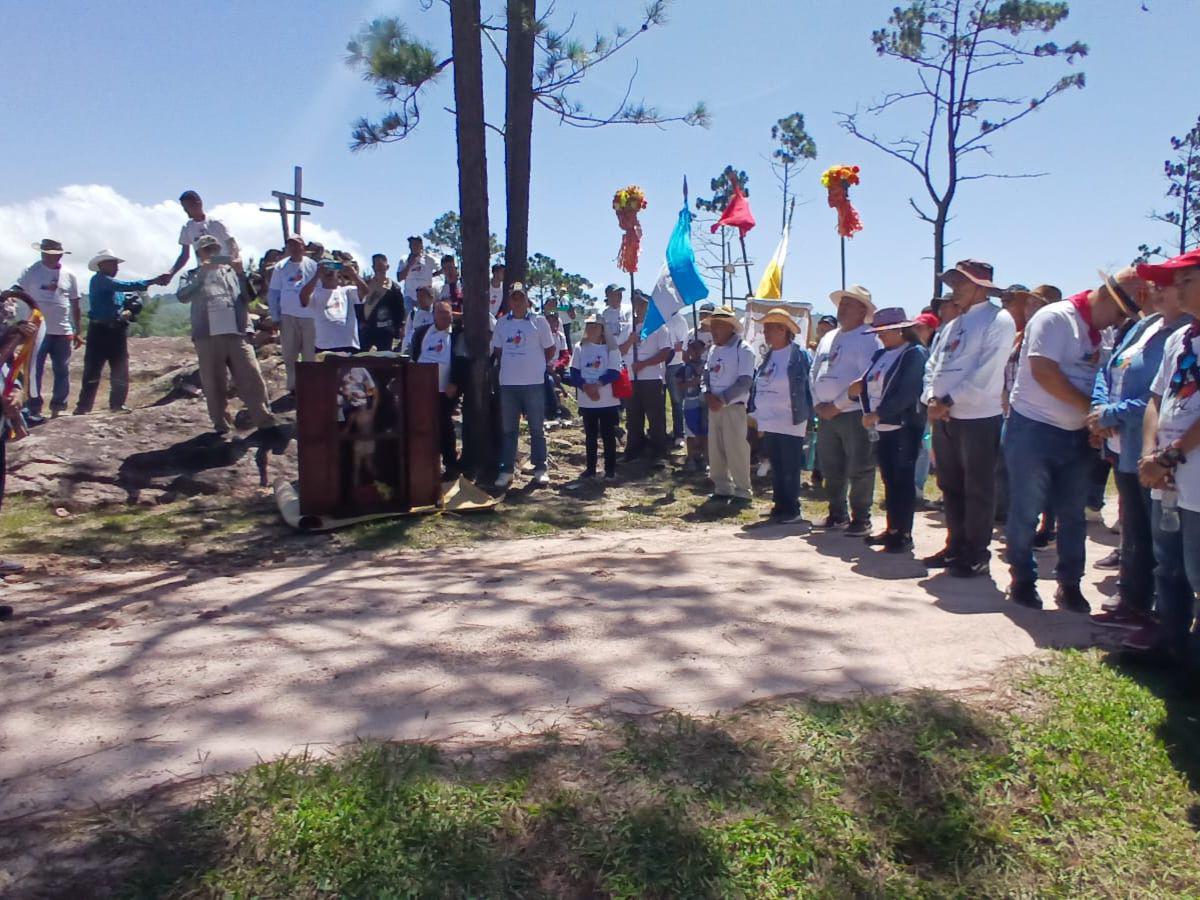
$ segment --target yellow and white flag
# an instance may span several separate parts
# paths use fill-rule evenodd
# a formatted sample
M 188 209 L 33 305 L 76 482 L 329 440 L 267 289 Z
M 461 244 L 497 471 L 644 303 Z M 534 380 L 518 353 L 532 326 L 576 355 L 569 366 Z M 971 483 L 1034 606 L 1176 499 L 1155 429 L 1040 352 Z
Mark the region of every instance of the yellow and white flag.
M 783 271 L 787 254 L 790 228 L 785 230 L 776 249 L 763 274 L 754 296 L 759 299 L 780 299 L 782 294 Z

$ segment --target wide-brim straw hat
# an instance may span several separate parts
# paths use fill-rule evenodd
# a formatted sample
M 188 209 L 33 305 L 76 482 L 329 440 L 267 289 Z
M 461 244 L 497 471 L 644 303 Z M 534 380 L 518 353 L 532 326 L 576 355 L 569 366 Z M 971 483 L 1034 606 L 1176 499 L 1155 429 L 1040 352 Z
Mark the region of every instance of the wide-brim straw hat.
M 96 254 L 88 263 L 88 269 L 93 272 L 98 272 L 99 263 L 111 261 L 124 264 L 125 260 L 115 255 L 111 250 L 105 249 Z
M 709 313 L 709 319 L 710 329 L 713 322 L 726 322 L 732 326 L 735 332 L 740 334 L 742 331 L 742 324 L 738 318 L 735 311 L 729 307 L 720 307 Z
M 991 293 L 998 293 L 1004 290 L 994 283 L 994 270 L 991 264 L 980 260 L 966 259 L 958 262 L 953 268 L 941 273 L 938 278 L 945 283 L 952 286 L 954 280 L 961 277 L 987 290 Z
M 788 329 L 793 335 L 799 334 L 801 330 L 801 326 L 785 308 L 781 307 L 776 307 L 769 310 L 763 317 L 756 320 L 759 325 L 776 324 L 781 325 Z
M 831 301 L 837 306 L 844 299 L 850 299 L 861 303 L 866 307 L 867 313 L 865 321 L 871 324 L 876 310 L 871 293 L 867 288 L 861 285 L 851 285 L 848 289 L 836 290 L 829 295 Z
M 64 250 L 61 243 L 52 239 L 46 238 L 38 242 L 33 242 L 31 245 L 33 249 L 39 250 L 42 254 L 56 255 L 60 255 L 70 254 L 70 251 Z
M 1102 270 L 1097 270 L 1103 281 L 1103 286 L 1107 294 L 1126 316 L 1132 319 L 1138 319 L 1141 315 L 1141 311 L 1136 299 L 1127 292 L 1112 275 Z

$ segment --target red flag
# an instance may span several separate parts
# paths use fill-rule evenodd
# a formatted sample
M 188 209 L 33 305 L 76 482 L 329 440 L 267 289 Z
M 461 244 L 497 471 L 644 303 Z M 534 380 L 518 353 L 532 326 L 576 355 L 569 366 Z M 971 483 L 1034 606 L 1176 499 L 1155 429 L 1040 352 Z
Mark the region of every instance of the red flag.
M 720 226 L 732 226 L 738 228 L 741 238 L 754 227 L 756 223 L 747 200 L 735 177 L 733 183 L 734 194 L 717 223 L 711 226 L 711 232 L 715 233 Z

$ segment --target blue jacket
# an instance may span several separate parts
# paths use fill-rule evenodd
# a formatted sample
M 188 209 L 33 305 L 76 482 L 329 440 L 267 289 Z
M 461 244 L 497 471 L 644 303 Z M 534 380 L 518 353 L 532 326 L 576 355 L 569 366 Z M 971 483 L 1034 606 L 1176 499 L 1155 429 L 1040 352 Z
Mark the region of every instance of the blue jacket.
M 97 273 L 91 278 L 88 294 L 89 307 L 88 316 L 91 322 L 118 322 L 125 300 L 123 292 L 128 291 L 134 292 L 147 290 L 151 286 L 151 281 L 119 281 L 101 273 Z
M 1156 314 L 1135 324 L 1115 348 L 1107 364 L 1098 371 L 1092 395 L 1093 406 L 1100 408 L 1100 426 L 1118 429 L 1121 449 L 1117 465 L 1118 472 L 1135 473 L 1142 450 L 1142 425 L 1151 387 L 1162 362 L 1166 340 L 1175 331 L 1188 325 L 1193 319 L 1185 315 L 1172 328 L 1160 330 L 1141 348 L 1141 352 L 1127 359 L 1122 359 L 1122 352 L 1133 346 L 1145 331 L 1161 320 L 1161 316 Z M 1119 397 L 1112 395 L 1113 371 L 1119 361 L 1125 365 Z
M 864 387 L 861 399 L 864 412 L 875 412 L 882 424 L 924 428 L 926 417 L 926 408 L 921 402 L 928 351 L 921 343 L 910 343 L 885 378 L 879 405 L 876 410 L 871 409 L 869 397 Z M 872 365 L 887 350 L 879 349 L 872 358 Z
M 798 344 L 792 343 L 788 366 L 788 376 L 790 389 L 793 425 L 809 422 L 813 415 L 813 406 L 809 383 L 809 378 L 811 367 L 811 358 L 809 352 Z M 746 411 L 753 413 L 755 406 L 755 393 L 758 375 L 770 360 L 769 352 L 756 371 Z

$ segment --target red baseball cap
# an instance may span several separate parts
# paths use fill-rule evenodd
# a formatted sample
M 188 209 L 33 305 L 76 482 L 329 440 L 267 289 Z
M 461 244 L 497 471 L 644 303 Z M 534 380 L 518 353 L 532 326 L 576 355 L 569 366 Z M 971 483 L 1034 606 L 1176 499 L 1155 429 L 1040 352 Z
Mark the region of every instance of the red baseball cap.
M 1137 265 L 1136 269 L 1138 276 L 1161 287 L 1170 286 L 1174 281 L 1176 270 L 1200 266 L 1200 248 L 1198 248 L 1160 263 L 1152 264 L 1145 263 Z
M 935 329 L 940 326 L 940 321 L 937 316 L 932 313 L 922 313 L 913 319 L 913 325 L 925 325 Z

